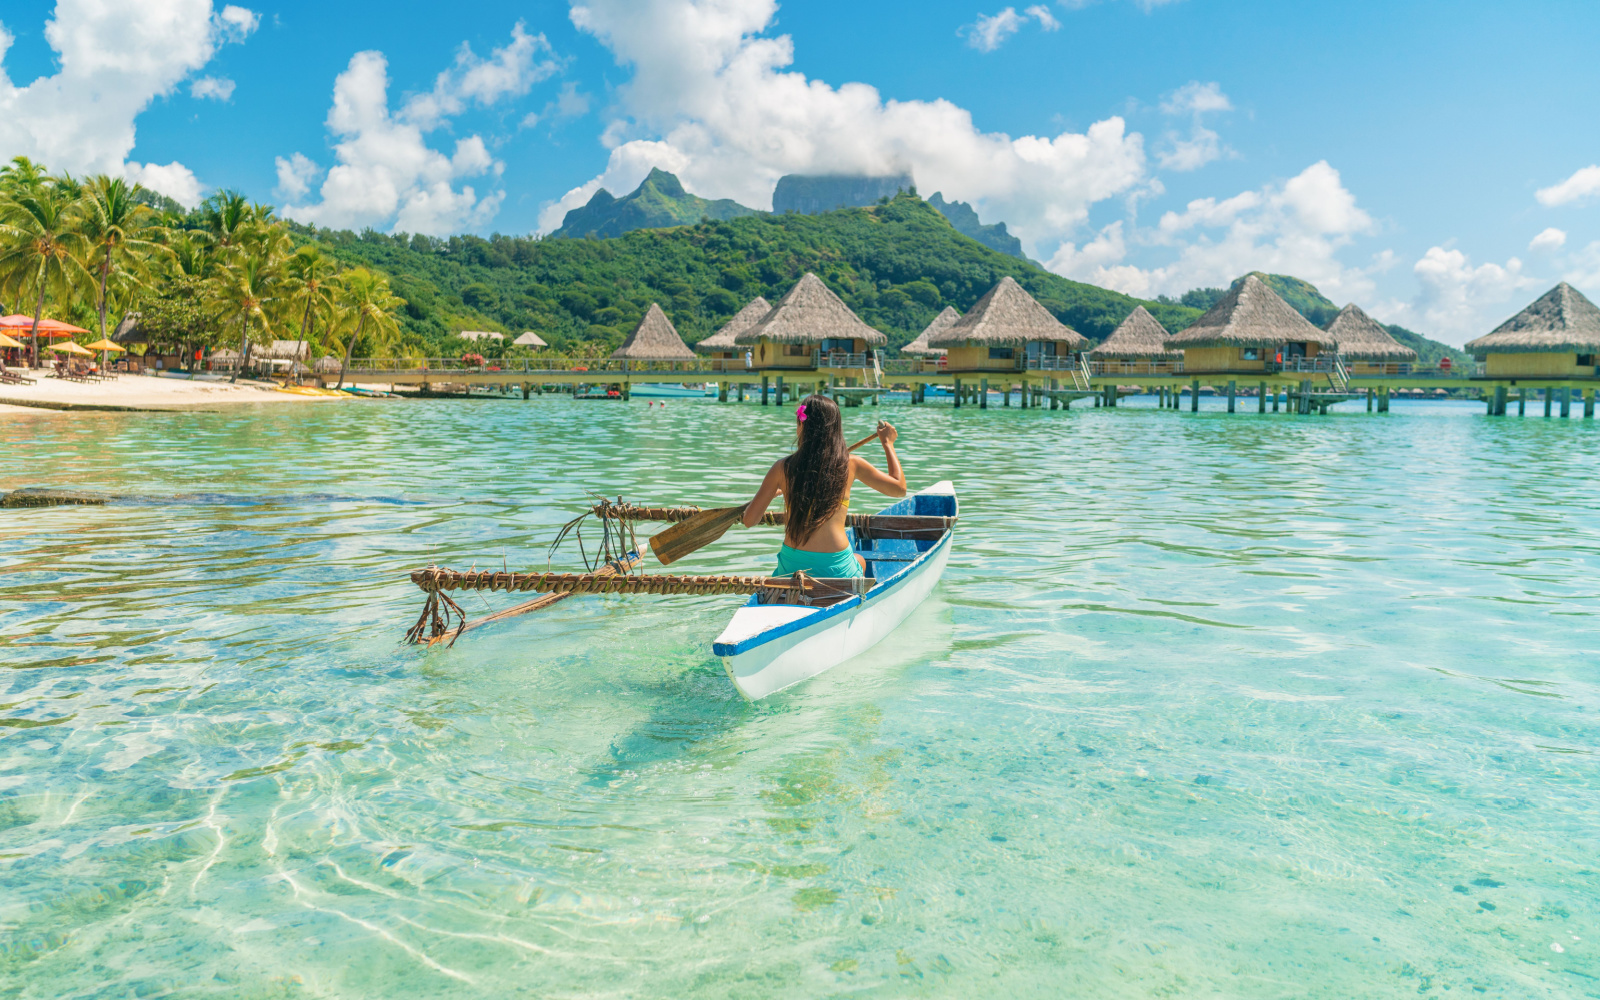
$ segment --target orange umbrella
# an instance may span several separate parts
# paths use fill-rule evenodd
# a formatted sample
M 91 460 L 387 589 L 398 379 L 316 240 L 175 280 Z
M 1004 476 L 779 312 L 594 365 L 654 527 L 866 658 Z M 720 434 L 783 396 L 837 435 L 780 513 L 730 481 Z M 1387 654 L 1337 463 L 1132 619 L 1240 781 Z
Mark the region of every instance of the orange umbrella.
M 65 338 L 88 331 L 70 324 L 42 317 L 38 323 L 38 334 L 51 339 Z M 13 329 L 23 331 L 31 331 L 34 325 L 33 317 L 21 313 L 0 317 L 0 329 Z

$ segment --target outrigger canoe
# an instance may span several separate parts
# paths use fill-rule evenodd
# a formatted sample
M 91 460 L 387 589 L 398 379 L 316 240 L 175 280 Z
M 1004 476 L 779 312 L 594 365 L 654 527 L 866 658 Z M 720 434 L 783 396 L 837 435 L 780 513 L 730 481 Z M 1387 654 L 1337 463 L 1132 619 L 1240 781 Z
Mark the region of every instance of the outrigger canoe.
M 584 573 L 454 570 L 435 566 L 411 572 L 411 580 L 428 595 L 421 614 L 405 635 L 409 643 L 454 643 L 464 632 L 547 607 L 577 593 L 697 594 L 738 593 L 750 596 L 712 645 L 737 690 L 748 700 L 760 699 L 809 679 L 873 647 L 902 623 L 922 603 L 939 581 L 949 557 L 958 507 L 953 483 L 945 481 L 905 498 L 874 515 L 849 515 L 846 531 L 852 547 L 868 564 L 865 578 L 831 578 L 653 574 L 634 573 L 643 560 L 640 549 L 612 556 L 609 541 L 602 541 L 604 565 Z M 651 549 L 664 565 L 720 536 L 744 508 L 650 508 L 603 501 L 591 511 L 609 526 L 616 520 L 671 520 L 683 531 L 672 537 L 672 530 L 651 537 Z M 458 590 L 541 594 L 534 599 L 471 621 L 448 592 Z M 783 524 L 783 514 L 767 513 L 762 523 Z M 606 539 L 622 537 L 619 529 L 607 528 Z
M 893 632 L 927 597 L 940 580 L 950 554 L 958 503 L 953 483 L 945 481 L 903 499 L 879 512 L 878 517 L 912 516 L 950 518 L 941 529 L 899 532 L 846 528 L 854 550 L 866 560 L 869 589 L 823 607 L 781 603 L 763 603 L 757 594 L 738 610 L 712 646 L 737 690 L 748 700 L 761 699 L 816 676 L 868 650 Z

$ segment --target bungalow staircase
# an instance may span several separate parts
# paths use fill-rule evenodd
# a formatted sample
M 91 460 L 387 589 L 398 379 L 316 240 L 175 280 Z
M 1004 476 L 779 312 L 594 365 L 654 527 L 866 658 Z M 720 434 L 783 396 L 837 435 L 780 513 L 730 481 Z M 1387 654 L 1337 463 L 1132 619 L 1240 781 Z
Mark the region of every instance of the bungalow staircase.
M 1077 366 L 1070 371 L 1074 391 L 1091 392 L 1091 374 L 1086 353 L 1080 352 L 1077 356 Z
M 1333 391 L 1342 394 L 1349 393 L 1349 374 L 1341 356 L 1335 356 L 1332 368 L 1327 372 Z

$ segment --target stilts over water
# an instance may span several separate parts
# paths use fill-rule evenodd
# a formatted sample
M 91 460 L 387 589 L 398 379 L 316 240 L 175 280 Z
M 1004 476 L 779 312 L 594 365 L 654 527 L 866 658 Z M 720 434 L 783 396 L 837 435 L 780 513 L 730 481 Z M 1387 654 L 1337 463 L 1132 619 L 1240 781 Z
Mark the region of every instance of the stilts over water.
M 709 337 L 690 348 L 655 303 L 619 349 L 606 359 L 527 358 L 489 369 L 440 358 L 421 363 L 357 359 L 345 373 L 346 382 L 428 387 L 443 384 L 520 389 L 524 399 L 553 390 L 583 398 L 627 401 L 634 395 L 715 395 L 718 401 L 781 406 L 814 391 L 847 406 L 878 405 L 892 392 L 918 406 L 945 399 L 954 407 L 1068 408 L 1080 399 L 1111 409 L 1129 394 L 1154 394 L 1161 409 L 1198 411 L 1201 394 L 1225 398 L 1228 412 L 1244 411 L 1253 397 L 1257 413 L 1324 414 L 1337 403 L 1364 399 L 1368 412 L 1387 413 L 1394 396 L 1478 395 L 1491 415 L 1504 415 L 1513 396 L 1521 415 L 1531 400 L 1566 417 L 1579 401 L 1590 418 L 1600 380 L 1600 310 L 1565 281 L 1493 332 L 1467 344 L 1475 364 L 1425 363 L 1355 304 L 1346 305 L 1325 328 L 1316 328 L 1253 272 L 1190 326 L 1171 334 L 1140 305 L 1098 346 L 1056 319 L 1013 278 L 1005 276 L 964 315 L 948 307 L 893 359 L 885 355 L 886 336 L 862 321 L 817 275 L 807 272 L 775 306 L 757 296 Z

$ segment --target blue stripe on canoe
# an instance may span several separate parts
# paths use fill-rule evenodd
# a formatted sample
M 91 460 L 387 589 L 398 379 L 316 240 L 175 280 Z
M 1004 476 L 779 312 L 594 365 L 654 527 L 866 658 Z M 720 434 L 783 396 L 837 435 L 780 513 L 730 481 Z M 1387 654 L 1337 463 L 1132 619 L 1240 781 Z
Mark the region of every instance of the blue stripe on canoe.
M 952 532 L 946 531 L 939 541 L 923 552 L 915 562 L 908 563 L 903 570 L 876 586 L 864 596 L 853 596 L 819 612 L 769 629 L 733 644 L 713 642 L 713 654 L 720 657 L 737 655 L 770 641 L 825 622 L 836 615 L 883 595 L 909 579 L 913 568 L 922 563 L 940 548 L 951 543 Z M 756 598 L 752 597 L 749 605 L 758 604 Z M 901 506 L 903 501 L 893 506 Z

